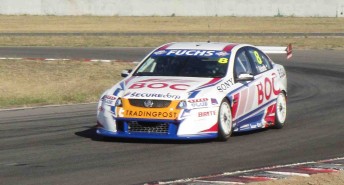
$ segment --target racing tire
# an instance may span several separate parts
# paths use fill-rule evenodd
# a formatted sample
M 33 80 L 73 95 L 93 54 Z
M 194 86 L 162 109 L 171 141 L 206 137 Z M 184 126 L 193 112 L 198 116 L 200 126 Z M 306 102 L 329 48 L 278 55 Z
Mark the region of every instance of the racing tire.
M 285 125 L 287 115 L 287 111 L 286 96 L 284 92 L 280 92 L 278 96 L 276 102 L 275 120 L 275 126 L 274 124 L 273 128 L 280 129 Z
M 227 141 L 231 135 L 233 129 L 232 116 L 230 104 L 227 99 L 224 99 L 221 103 L 219 108 L 218 119 L 218 140 L 221 141 Z

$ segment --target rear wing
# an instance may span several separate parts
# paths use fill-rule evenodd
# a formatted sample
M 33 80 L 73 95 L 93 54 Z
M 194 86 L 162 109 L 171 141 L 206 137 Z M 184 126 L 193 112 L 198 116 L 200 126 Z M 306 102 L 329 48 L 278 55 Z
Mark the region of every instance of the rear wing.
M 287 59 L 290 59 L 292 56 L 292 45 L 290 44 L 286 47 L 270 46 L 258 46 L 256 47 L 265 53 L 268 54 L 285 54 L 287 55 Z

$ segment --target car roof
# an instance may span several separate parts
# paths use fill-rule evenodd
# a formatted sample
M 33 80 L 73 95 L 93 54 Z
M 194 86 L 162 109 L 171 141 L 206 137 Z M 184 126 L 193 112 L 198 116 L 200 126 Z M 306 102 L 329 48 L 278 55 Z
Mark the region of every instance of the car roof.
M 161 50 L 166 50 L 164 49 L 171 50 L 177 50 L 175 49 L 182 50 L 180 49 L 187 50 L 208 50 L 223 51 L 230 52 L 232 48 L 238 45 L 239 44 L 233 43 L 214 42 L 176 42 L 174 43 L 170 43 L 163 46 L 158 49 Z

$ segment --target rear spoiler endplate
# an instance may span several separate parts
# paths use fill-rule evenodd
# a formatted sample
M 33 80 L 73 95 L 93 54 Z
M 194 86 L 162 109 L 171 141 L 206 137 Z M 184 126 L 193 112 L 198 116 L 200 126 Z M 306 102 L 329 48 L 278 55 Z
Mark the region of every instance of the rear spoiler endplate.
M 292 44 L 288 44 L 288 46 L 287 47 L 273 46 L 258 46 L 256 47 L 265 53 L 268 54 L 285 54 L 287 55 L 287 59 L 290 59 L 292 56 Z

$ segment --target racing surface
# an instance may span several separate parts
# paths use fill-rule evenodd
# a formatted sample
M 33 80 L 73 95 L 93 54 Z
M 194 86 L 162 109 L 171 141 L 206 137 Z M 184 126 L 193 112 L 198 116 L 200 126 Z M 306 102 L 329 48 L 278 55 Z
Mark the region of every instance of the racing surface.
M 208 141 L 189 142 L 124 140 L 118 139 L 103 140 L 95 135 L 96 111 L 96 104 L 66 106 L 30 109 L 26 110 L 0 111 L 0 184 L 137 184 L 154 181 L 192 177 L 270 166 L 274 165 L 343 157 L 344 151 L 344 139 L 343 135 L 344 125 L 344 51 L 324 51 L 309 50 L 307 51 L 295 51 L 291 62 L 284 60 L 285 56 L 272 56 L 276 63 L 280 63 L 285 65 L 288 77 L 288 114 L 286 126 L 280 130 L 270 129 L 242 134 L 236 134 L 226 142 Z M 128 59 L 128 53 L 122 53 L 123 48 L 112 48 L 113 52 L 108 49 L 88 49 L 98 56 L 109 57 L 106 53 L 117 53 L 115 59 Z M 150 48 L 127 48 L 135 56 L 143 56 Z M 77 55 L 79 53 L 71 49 L 61 48 Z M 13 50 L 12 57 L 20 57 Z M 45 48 L 45 52 L 49 54 L 49 49 Z M 66 55 L 61 53 L 61 59 Z M 76 50 L 84 52 L 81 48 Z

